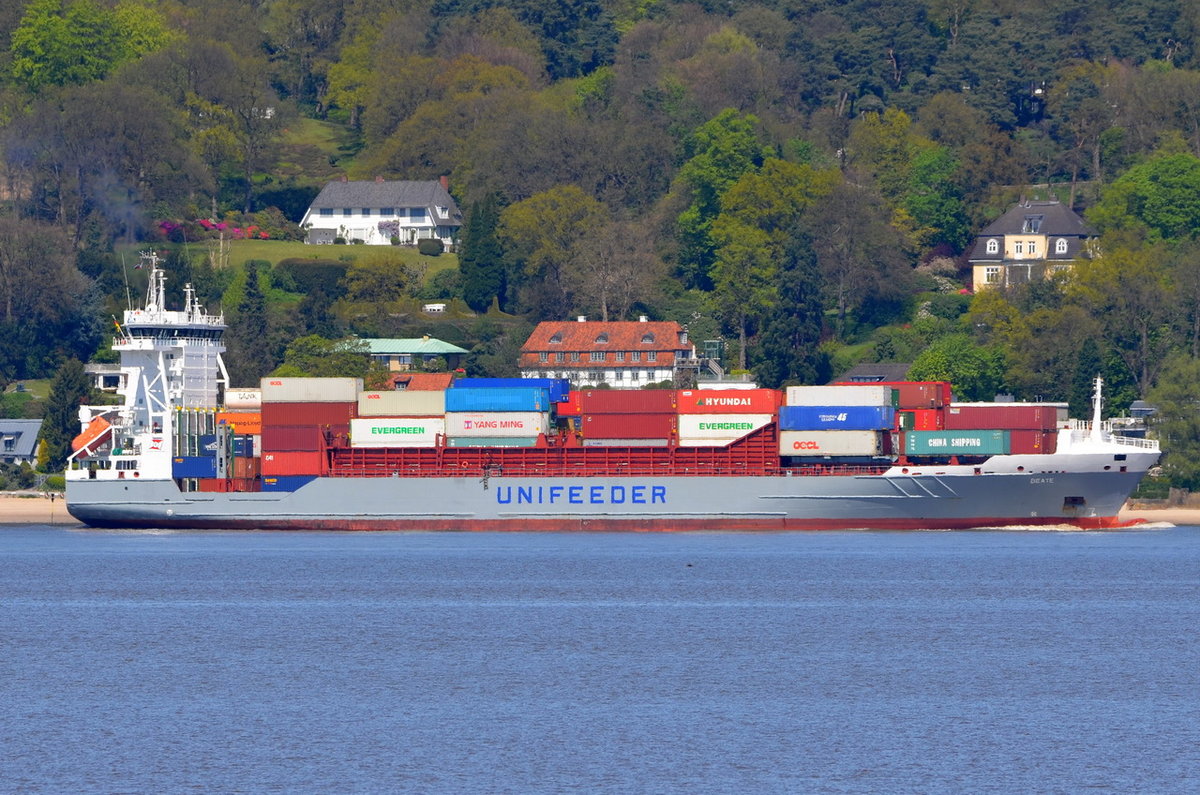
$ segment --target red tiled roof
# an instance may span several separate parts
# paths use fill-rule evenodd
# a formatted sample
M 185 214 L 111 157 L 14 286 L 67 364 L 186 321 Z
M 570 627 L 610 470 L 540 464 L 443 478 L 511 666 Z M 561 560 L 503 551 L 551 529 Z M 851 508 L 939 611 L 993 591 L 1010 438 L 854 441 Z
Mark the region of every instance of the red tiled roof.
M 444 391 L 450 387 L 454 377 L 453 373 L 404 373 L 394 375 L 392 379 L 396 389 L 408 391 Z
M 606 366 L 623 368 L 652 366 L 669 367 L 674 364 L 676 351 L 693 351 L 692 343 L 680 343 L 681 326 L 673 321 L 640 322 L 626 321 L 599 322 L 556 321 L 539 323 L 521 349 L 520 364 L 522 368 L 539 367 L 555 369 L 593 369 Z M 582 353 L 579 361 L 571 362 L 569 354 L 563 362 L 556 362 L 553 357 L 547 362 L 540 362 L 539 353 L 569 353 L 575 352 Z M 602 351 L 606 353 L 604 362 L 591 361 L 590 353 Z M 645 360 L 644 351 L 656 351 L 656 360 L 650 363 Z M 630 360 L 629 352 L 643 352 L 637 363 Z M 626 353 L 621 362 L 616 361 L 615 352 Z M 607 335 L 607 341 L 599 342 L 603 335 Z

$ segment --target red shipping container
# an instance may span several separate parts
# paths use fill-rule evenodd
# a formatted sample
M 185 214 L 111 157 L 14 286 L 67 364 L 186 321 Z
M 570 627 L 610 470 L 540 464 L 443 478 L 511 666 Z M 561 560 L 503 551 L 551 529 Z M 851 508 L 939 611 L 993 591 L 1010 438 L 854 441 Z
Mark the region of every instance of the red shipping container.
M 673 438 L 676 433 L 676 414 L 587 414 L 582 417 L 582 432 L 585 439 L 652 439 Z
M 229 491 L 234 492 L 257 492 L 261 490 L 261 481 L 257 478 L 236 478 L 228 481 L 229 485 Z
M 586 415 L 611 414 L 643 414 L 650 415 L 676 412 L 676 392 L 672 390 L 589 390 L 580 392 L 580 402 L 581 412 Z M 636 438 L 634 437 L 613 437 L 617 438 Z
M 754 389 L 740 390 L 683 390 L 676 392 L 678 414 L 776 414 L 781 401 L 781 392 L 770 389 Z
M 582 416 L 581 397 L 581 392 L 572 389 L 568 394 L 568 401 L 555 404 L 554 410 L 558 416 L 567 417 Z
M 309 403 L 264 403 L 261 412 L 263 429 L 270 426 L 329 425 L 349 425 L 349 420 L 356 416 L 358 403 L 327 403 L 311 402 Z
M 1057 423 L 1057 408 L 1053 406 L 1020 404 L 1001 405 L 966 405 L 952 406 L 945 411 L 945 429 L 950 430 L 971 430 L 990 429 L 1013 430 L 1036 430 L 1040 431 L 1055 430 Z
M 913 411 L 914 417 L 914 430 L 923 431 L 942 430 L 945 428 L 943 411 L 939 409 L 918 409 Z
M 325 456 L 324 452 L 290 451 L 288 452 L 264 452 L 261 459 L 261 475 L 266 476 L 309 475 L 320 475 L 324 473 L 325 467 Z
M 324 449 L 326 443 L 324 430 L 314 425 L 284 425 L 282 426 L 267 426 L 263 428 L 262 439 L 262 451 L 316 451 Z
M 223 493 L 229 491 L 230 484 L 228 480 L 221 478 L 205 478 L 197 480 L 197 490 L 202 493 Z
M 240 479 L 253 478 L 261 474 L 261 464 L 260 459 L 256 458 L 237 457 L 233 461 L 233 476 Z
M 1045 438 L 1047 434 L 1040 430 L 1022 430 L 1010 430 L 1010 450 L 1012 454 L 1040 454 L 1045 453 Z M 1055 439 L 1057 434 L 1051 434 Z

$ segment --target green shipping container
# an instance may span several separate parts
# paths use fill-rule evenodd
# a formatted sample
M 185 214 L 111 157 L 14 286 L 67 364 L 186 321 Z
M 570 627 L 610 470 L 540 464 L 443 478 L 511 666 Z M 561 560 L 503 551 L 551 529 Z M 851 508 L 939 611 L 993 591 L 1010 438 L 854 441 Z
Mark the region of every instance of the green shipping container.
M 911 411 L 898 411 L 899 427 L 900 429 L 906 431 L 912 431 L 915 427 L 915 414 Z
M 983 455 L 995 455 L 1008 454 L 1010 450 L 1010 436 L 1007 430 L 987 430 L 979 431 L 908 431 L 904 433 L 905 443 L 905 455 L 914 456 Z

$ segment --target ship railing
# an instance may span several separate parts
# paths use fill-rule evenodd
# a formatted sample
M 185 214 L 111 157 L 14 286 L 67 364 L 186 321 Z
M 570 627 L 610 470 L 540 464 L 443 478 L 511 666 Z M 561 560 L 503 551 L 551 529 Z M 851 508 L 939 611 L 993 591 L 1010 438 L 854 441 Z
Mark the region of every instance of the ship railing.
M 1100 429 L 1106 442 L 1124 446 L 1156 451 L 1160 449 L 1158 440 L 1124 436 L 1113 431 L 1113 422 L 1106 420 L 1101 422 Z M 1092 429 L 1093 423 L 1089 421 L 1071 419 L 1065 429 L 1071 432 L 1071 441 L 1081 443 L 1088 441 L 1092 438 Z

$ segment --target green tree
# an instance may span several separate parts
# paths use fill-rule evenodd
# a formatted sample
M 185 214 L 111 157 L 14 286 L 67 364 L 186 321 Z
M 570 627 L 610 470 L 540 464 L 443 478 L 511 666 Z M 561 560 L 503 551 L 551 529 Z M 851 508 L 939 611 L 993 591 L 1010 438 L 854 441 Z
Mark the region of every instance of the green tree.
M 283 364 L 275 371 L 274 375 L 317 377 L 352 377 L 367 378 L 371 368 L 369 350 L 366 342 L 353 338 L 330 340 L 314 335 L 298 338 L 287 347 Z
M 786 242 L 778 276 L 778 297 L 773 308 L 764 318 L 755 357 L 754 371 L 759 381 L 766 386 L 779 387 L 785 384 L 820 384 L 828 380 L 830 373 L 828 357 L 820 349 L 824 311 L 821 293 L 819 269 L 811 241 L 806 234 L 794 230 Z
M 1113 182 L 1103 193 L 1101 201 L 1088 213 L 1088 219 L 1102 231 L 1141 230 L 1151 241 L 1192 238 L 1200 229 L 1200 158 L 1188 153 L 1176 153 L 1157 156 L 1131 168 Z
M 464 300 L 474 311 L 483 312 L 499 297 L 505 305 L 505 265 L 503 252 L 496 232 L 500 217 L 499 198 L 494 194 L 490 194 L 483 199 L 472 204 L 466 217 L 459 250 L 459 269 L 462 275 Z
M 250 262 L 245 271 L 245 284 L 242 296 L 225 337 L 228 344 L 227 366 L 232 386 L 257 384 L 271 369 L 273 364 L 267 342 L 269 334 L 269 318 L 262 290 L 257 263 Z
M 89 399 L 92 393 L 91 387 L 82 363 L 76 359 L 68 359 L 58 369 L 51 384 L 46 407 L 46 412 L 41 431 L 41 438 L 46 445 L 46 471 L 55 472 L 62 470 L 71 451 L 71 441 L 80 431 L 78 411 L 80 405 Z
M 957 399 L 970 401 L 991 400 L 1004 386 L 1005 363 L 1003 353 L 995 347 L 975 345 L 967 334 L 952 334 L 935 341 L 917 357 L 907 375 L 908 379 L 919 381 L 951 381 Z
M 1153 432 L 1159 439 L 1164 452 L 1163 469 L 1172 486 L 1200 491 L 1200 360 L 1184 355 L 1176 355 L 1167 360 L 1156 386 L 1147 395 L 1147 401 L 1158 409 L 1153 418 Z

